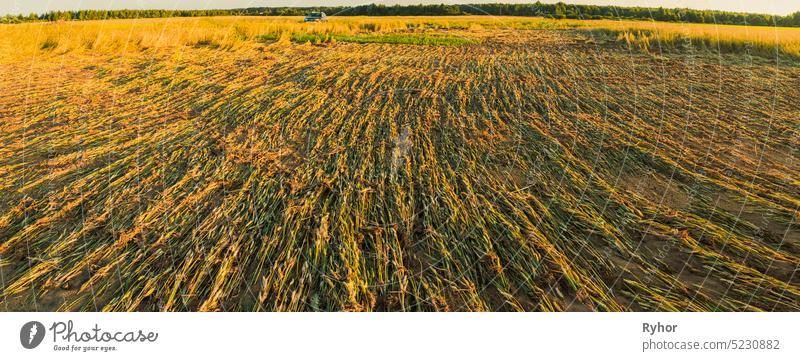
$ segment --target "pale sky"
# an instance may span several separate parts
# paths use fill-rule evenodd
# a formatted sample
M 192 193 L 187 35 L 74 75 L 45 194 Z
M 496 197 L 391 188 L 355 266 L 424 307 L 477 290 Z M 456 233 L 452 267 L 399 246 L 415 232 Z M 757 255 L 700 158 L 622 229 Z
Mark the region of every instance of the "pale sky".
M 343 5 L 349 6 L 373 3 L 390 5 L 397 4 L 413 4 L 426 3 L 431 4 L 498 3 L 533 3 L 537 1 L 503 0 L 398 0 L 391 1 L 381 0 L 227 0 L 0 0 L 0 14 L 27 14 L 31 12 L 42 13 L 52 10 L 103 9 L 225 9 L 251 7 L 312 6 Z M 800 10 L 800 0 L 562 0 L 566 3 L 581 4 L 655 7 L 708 9 L 785 15 Z M 541 0 L 545 3 L 554 3 L 558 1 Z

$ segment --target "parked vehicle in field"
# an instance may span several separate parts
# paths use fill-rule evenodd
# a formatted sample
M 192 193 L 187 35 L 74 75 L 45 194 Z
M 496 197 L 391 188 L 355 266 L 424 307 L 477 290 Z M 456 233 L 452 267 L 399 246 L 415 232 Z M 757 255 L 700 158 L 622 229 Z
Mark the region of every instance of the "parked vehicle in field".
M 327 17 L 325 13 L 323 12 L 312 12 L 308 14 L 307 14 L 304 19 L 305 22 L 315 22 L 326 21 Z

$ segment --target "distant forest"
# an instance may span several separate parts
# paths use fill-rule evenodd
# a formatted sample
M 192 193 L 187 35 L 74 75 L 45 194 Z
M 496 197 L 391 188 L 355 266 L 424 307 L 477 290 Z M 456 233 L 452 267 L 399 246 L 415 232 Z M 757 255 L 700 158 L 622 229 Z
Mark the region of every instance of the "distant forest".
M 370 4 L 352 7 L 266 7 L 220 10 L 101 10 L 53 11 L 43 14 L 15 15 L 6 15 L 0 18 L 0 23 L 17 23 L 21 22 L 151 18 L 174 17 L 227 16 L 294 16 L 303 15 L 311 11 L 322 11 L 330 15 L 355 16 L 436 16 L 479 15 L 512 16 L 538 16 L 560 19 L 632 19 L 676 22 L 747 25 L 800 27 L 800 12 L 785 16 L 705 10 L 581 5 L 561 4 L 544 4 L 537 2 L 530 4 L 485 4 L 463 5 L 424 5 L 390 6 Z

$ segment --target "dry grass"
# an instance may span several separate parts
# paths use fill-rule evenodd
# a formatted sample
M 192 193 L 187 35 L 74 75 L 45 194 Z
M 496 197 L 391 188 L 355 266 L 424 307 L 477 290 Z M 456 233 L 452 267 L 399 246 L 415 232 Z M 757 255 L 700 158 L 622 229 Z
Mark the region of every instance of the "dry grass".
M 156 48 L 165 48 L 204 43 L 231 50 L 257 36 L 281 37 L 305 37 L 309 35 L 344 36 L 363 34 L 455 30 L 469 33 L 487 29 L 511 29 L 520 30 L 543 29 L 574 29 L 597 30 L 601 33 L 610 33 L 620 41 L 629 43 L 647 51 L 660 52 L 677 47 L 693 47 L 716 52 L 748 52 L 773 59 L 778 53 L 800 58 L 800 29 L 792 28 L 668 23 L 620 20 L 556 20 L 540 18 L 467 16 L 462 17 L 333 17 L 329 22 L 305 24 L 297 17 L 232 17 L 151 19 L 20 24 L 0 26 L 3 37 L 0 41 L 0 49 L 5 57 L 29 57 L 42 50 L 64 53 L 73 51 L 96 53 L 111 51 L 139 51 Z
M 675 52 L 659 58 L 599 43 L 574 30 L 574 24 L 533 19 L 344 19 L 309 26 L 292 19 L 196 18 L 0 26 L 0 303 L 2 310 L 690 310 L 800 310 L 800 233 L 797 229 L 800 169 L 797 156 L 800 69 L 740 61 L 723 63 Z M 479 40 L 462 46 L 332 43 L 319 46 L 288 41 L 292 34 L 388 34 L 398 32 L 439 33 Z M 259 43 L 255 36 L 280 33 L 275 42 Z
M 619 35 L 618 39 L 650 52 L 659 52 L 677 47 L 686 48 L 690 47 L 715 53 L 735 53 L 740 54 L 747 53 L 768 58 L 774 58 L 779 54 L 800 58 L 800 29 L 796 28 L 742 26 L 724 25 L 686 24 L 634 21 L 594 21 L 590 22 L 576 23 L 580 26 L 601 30 L 609 30 Z

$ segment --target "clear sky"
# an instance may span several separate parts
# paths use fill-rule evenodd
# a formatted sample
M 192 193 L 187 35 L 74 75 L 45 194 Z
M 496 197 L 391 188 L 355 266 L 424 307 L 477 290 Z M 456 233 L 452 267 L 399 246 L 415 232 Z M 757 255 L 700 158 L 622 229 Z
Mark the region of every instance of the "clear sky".
M 533 3 L 537 1 L 503 0 L 399 0 L 390 1 L 384 0 L 238 0 L 0 0 L 0 14 L 41 13 L 53 10 L 99 9 L 222 9 L 270 6 L 270 7 L 287 6 L 359 5 L 372 3 L 381 4 L 401 4 L 438 3 L 454 4 L 490 2 L 499 3 Z M 800 0 L 562 0 L 566 3 L 583 4 L 629 6 L 669 7 L 670 8 L 681 7 L 775 14 L 784 15 L 800 10 Z M 541 0 L 547 2 L 553 3 L 558 1 Z

